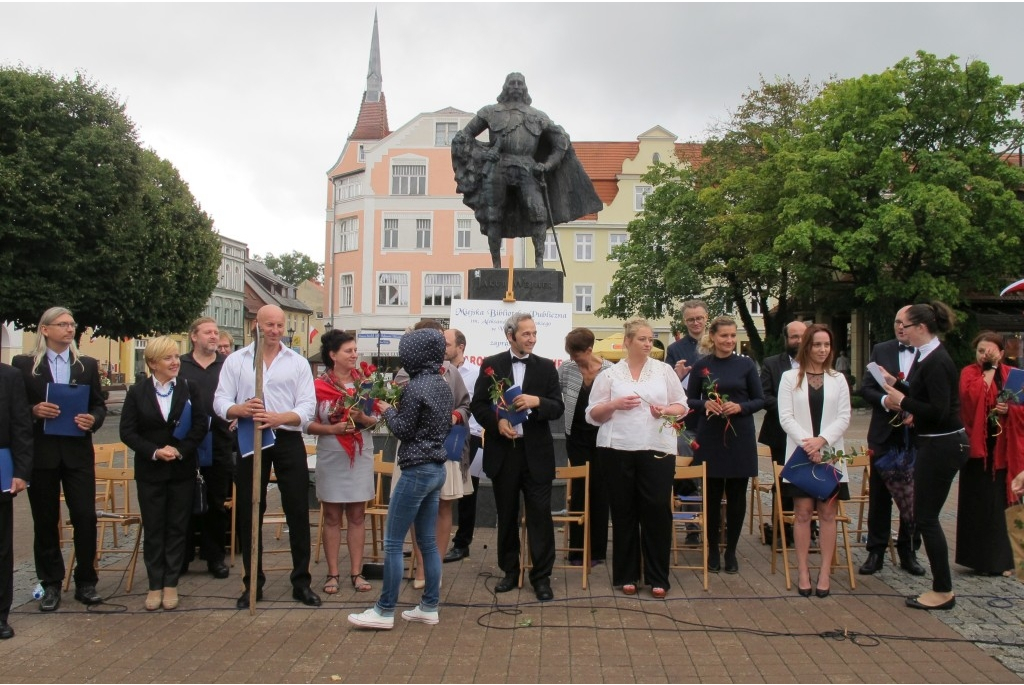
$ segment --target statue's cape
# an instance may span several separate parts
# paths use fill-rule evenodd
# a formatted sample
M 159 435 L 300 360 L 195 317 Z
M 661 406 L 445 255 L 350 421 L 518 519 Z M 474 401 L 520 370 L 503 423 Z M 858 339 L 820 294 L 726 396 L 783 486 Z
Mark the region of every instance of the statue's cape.
M 593 185 L 578 159 L 570 142 L 569 146 L 559 165 L 545 174 L 552 224 L 557 225 L 603 210 L 603 203 L 597 195 Z M 489 165 L 484 156 L 489 146 L 475 139 L 464 138 L 460 141 L 452 141 L 452 159 L 457 191 L 463 194 L 464 204 L 473 209 L 482 231 L 485 218 L 485 207 L 481 191 L 485 168 Z M 503 234 L 508 237 L 531 237 L 529 219 L 517 204 L 501 218 L 504 225 Z M 541 139 L 535 159 L 543 162 L 550 156 L 550 143 L 545 135 Z M 495 170 L 498 163 L 492 163 Z

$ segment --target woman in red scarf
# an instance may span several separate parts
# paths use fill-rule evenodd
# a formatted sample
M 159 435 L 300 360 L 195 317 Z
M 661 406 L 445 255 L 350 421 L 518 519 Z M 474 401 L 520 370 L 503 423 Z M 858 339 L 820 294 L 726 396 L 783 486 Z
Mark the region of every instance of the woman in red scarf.
M 317 442 L 316 492 L 324 511 L 323 543 L 328 569 L 324 592 L 331 595 L 338 592 L 340 578 L 338 564 L 343 509 L 348 522 L 347 543 L 350 559 L 350 580 L 355 591 L 364 592 L 373 589 L 361 573 L 365 540 L 365 503 L 374 496 L 373 452 L 372 436 L 366 431 L 376 425 L 376 419 L 363 413 L 353 398 L 361 378 L 357 369 L 358 353 L 354 336 L 344 331 L 332 330 L 321 336 L 321 355 L 327 371 L 314 381 L 318 412 L 306 431 L 320 437 Z
M 962 369 L 959 385 L 961 417 L 970 441 L 970 458 L 960 471 L 955 562 L 983 574 L 1011 575 L 1014 563 L 1006 528 L 1004 512 L 1007 506 L 1007 469 L 1015 474 L 1024 466 L 1021 462 L 1021 451 L 1024 446 L 1024 405 L 1002 401 L 999 396 L 1010 370 L 1009 366 L 1001 363 L 1004 351 L 1003 335 L 984 330 L 973 341 L 977 361 Z

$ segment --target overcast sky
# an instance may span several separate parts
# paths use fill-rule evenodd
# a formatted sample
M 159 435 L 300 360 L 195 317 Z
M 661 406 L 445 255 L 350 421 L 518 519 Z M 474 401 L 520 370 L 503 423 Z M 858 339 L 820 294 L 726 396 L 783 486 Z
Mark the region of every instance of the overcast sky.
M 545 111 L 576 140 L 631 140 L 656 124 L 671 130 L 681 142 L 702 140 L 709 126 L 736 107 L 745 91 L 777 75 L 818 81 L 877 73 L 919 50 L 985 62 L 1008 83 L 1024 82 L 1024 63 L 1014 31 L 1024 24 L 1022 4 L 861 4 L 517 3 L 402 4 L 312 4 L 0 4 L 0 64 L 39 68 L 69 76 L 79 69 L 118 93 L 144 142 L 175 165 L 221 234 L 248 242 L 252 253 L 302 251 L 323 260 L 326 177 L 354 126 L 365 84 L 374 10 L 378 12 L 383 84 L 393 131 L 418 114 L 450 106 L 473 112 L 494 100 L 508 71 L 523 71 L 536 106 Z

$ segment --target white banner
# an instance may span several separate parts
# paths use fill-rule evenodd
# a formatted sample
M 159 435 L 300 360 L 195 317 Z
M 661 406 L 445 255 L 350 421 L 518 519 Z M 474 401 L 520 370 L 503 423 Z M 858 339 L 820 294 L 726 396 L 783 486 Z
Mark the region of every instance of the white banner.
M 519 301 L 512 303 L 478 300 L 453 300 L 450 319 L 450 327 L 460 330 L 467 338 L 465 354 L 467 362 L 480 367 L 483 358 L 509 349 L 509 344 L 503 329 L 506 320 L 513 314 L 519 312 L 530 312 L 537 327 L 537 342 L 533 352 L 539 355 L 553 360 L 557 366 L 569 358 L 564 349 L 566 336 L 573 328 L 571 305 L 567 303 L 552 303 Z
M 361 329 L 357 335 L 357 347 L 360 355 L 364 357 L 381 356 L 398 356 L 399 342 L 404 332 L 372 329 Z

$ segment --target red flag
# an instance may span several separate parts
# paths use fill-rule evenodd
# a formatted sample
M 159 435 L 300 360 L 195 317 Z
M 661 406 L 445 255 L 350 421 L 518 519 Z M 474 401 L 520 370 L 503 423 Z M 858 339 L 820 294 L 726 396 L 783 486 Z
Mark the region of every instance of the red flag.
M 313 328 L 312 328 L 309 333 L 309 338 L 308 343 L 310 343 L 311 344 L 315 336 L 319 333 L 317 329 Z

